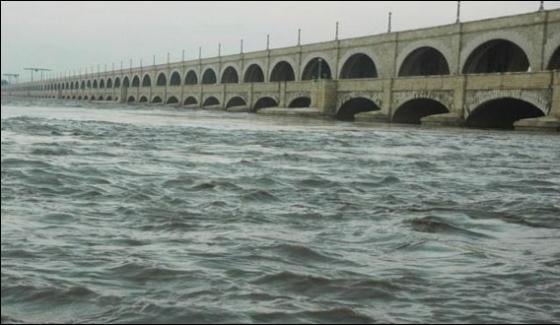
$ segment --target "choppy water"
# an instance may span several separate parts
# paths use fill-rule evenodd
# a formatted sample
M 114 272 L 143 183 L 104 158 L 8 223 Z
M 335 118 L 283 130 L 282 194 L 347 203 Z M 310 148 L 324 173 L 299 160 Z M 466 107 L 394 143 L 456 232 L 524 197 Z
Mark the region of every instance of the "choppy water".
M 79 107 L 61 103 L 3 103 L 1 110 L 1 294 L 2 322 L 323 322 L 334 323 L 411 322 L 558 322 L 560 318 L 560 141 L 559 135 L 389 126 L 362 126 L 342 122 L 284 119 L 246 114 L 122 107 Z

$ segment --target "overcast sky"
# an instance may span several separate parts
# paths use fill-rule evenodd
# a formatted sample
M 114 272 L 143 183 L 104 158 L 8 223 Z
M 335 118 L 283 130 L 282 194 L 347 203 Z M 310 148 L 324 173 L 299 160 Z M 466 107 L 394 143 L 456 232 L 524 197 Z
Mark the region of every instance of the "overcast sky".
M 187 60 L 198 57 L 198 46 L 203 46 L 203 58 L 217 55 L 218 43 L 222 43 L 222 54 L 239 53 L 239 39 L 244 38 L 246 52 L 265 48 L 267 32 L 271 34 L 271 47 L 276 48 L 294 45 L 297 40 L 297 29 L 302 28 L 302 43 L 310 43 L 334 39 L 335 22 L 340 21 L 340 37 L 345 38 L 386 32 L 387 26 L 387 12 L 393 11 L 393 30 L 397 31 L 453 23 L 456 15 L 456 1 L 430 2 L 403 1 L 365 2 L 212 2 L 19 2 L 3 1 L 1 11 L 1 73 L 21 73 L 20 82 L 29 78 L 29 73 L 23 67 L 46 67 L 58 72 L 69 72 L 100 67 L 104 69 L 105 63 L 110 69 L 112 62 L 118 68 L 122 59 L 126 67 L 132 57 L 135 67 L 142 58 L 144 65 L 152 64 L 152 55 L 156 55 L 156 62 L 165 62 L 168 51 L 172 61 L 178 61 L 184 48 Z M 462 21 L 468 21 L 499 16 L 536 11 L 540 1 L 464 1 L 462 5 Z M 545 1 L 546 9 L 560 8 L 560 1 Z

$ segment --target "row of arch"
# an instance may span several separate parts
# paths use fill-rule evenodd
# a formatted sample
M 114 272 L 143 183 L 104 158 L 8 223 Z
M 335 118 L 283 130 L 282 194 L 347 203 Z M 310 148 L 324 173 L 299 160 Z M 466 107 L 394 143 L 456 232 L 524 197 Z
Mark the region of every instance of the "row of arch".
M 528 57 L 522 48 L 513 42 L 505 39 L 494 39 L 482 44 L 471 53 L 465 62 L 462 70 L 463 74 L 486 73 L 522 72 L 531 71 L 531 66 Z M 422 46 L 410 52 L 401 63 L 397 73 L 399 77 L 441 75 L 450 75 L 450 66 L 444 54 L 436 48 L 428 46 Z M 372 57 L 364 53 L 355 53 L 345 60 L 340 71 L 339 79 L 377 78 L 378 74 L 378 68 Z M 261 66 L 254 62 L 246 68 L 241 79 L 240 74 L 234 66 L 226 66 L 219 79 L 222 84 L 245 82 L 250 83 L 265 82 L 265 75 Z M 333 79 L 333 74 L 331 68 L 326 59 L 321 57 L 315 57 L 308 61 L 301 74 L 301 80 L 326 79 Z M 110 78 L 106 80 L 87 80 L 54 84 L 49 84 L 47 90 L 60 89 L 113 88 L 121 87 L 121 78 L 116 77 L 114 81 Z M 169 78 L 162 71 L 156 76 L 155 86 L 166 86 L 195 85 L 199 83 L 199 77 L 194 70 L 189 70 L 183 79 L 178 71 L 174 71 Z M 280 61 L 274 65 L 270 73 L 269 82 L 296 81 L 296 75 L 292 64 L 286 61 Z M 130 81 L 127 76 L 123 78 L 122 87 L 151 87 L 153 82 L 149 73 L 141 77 L 137 75 Z M 218 84 L 218 76 L 214 68 L 208 67 L 203 71 L 200 83 L 205 84 Z M 560 46 L 554 52 L 547 67 L 550 71 L 560 69 Z
M 182 103 L 182 105 L 189 106 L 203 107 L 221 106 L 219 99 L 213 96 L 206 97 L 200 106 L 197 98 L 193 96 L 188 96 Z M 278 106 L 277 100 L 271 97 L 262 97 L 253 104 L 253 109 L 256 110 Z M 163 104 L 164 102 L 160 96 L 154 96 L 150 101 L 147 96 L 142 96 L 137 99 L 135 96 L 131 95 L 125 100 L 129 103 L 148 103 Z M 290 108 L 306 108 L 311 106 L 311 98 L 304 96 L 293 99 L 288 106 Z M 234 96 L 227 101 L 225 107 L 227 109 L 237 107 L 247 107 L 248 105 L 247 101 L 242 97 L 238 96 Z M 166 100 L 165 104 L 179 104 L 180 102 L 178 98 L 173 95 Z M 101 96 L 99 100 L 104 100 Z

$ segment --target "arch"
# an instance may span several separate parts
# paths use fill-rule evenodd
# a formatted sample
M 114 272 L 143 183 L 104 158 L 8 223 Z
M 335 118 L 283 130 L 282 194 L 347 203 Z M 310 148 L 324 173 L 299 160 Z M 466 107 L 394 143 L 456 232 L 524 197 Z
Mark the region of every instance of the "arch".
M 97 100 L 102 101 L 103 100 L 103 96 L 101 94 L 97 99 Z
M 167 84 L 167 78 L 164 72 L 161 72 L 158 74 L 157 81 L 156 85 L 159 86 L 166 86 Z
M 344 102 L 338 110 L 336 116 L 337 119 L 345 121 L 353 121 L 355 114 L 371 111 L 375 111 L 380 110 L 380 107 L 371 100 L 367 98 L 361 97 L 356 97 Z
M 192 70 L 190 70 L 186 75 L 185 80 L 185 84 L 188 85 L 194 85 L 198 84 L 198 78 L 196 72 Z
M 88 80 L 86 86 L 87 84 L 87 88 L 90 89 L 91 87 L 91 80 Z
M 378 75 L 376 66 L 372 58 L 367 55 L 363 53 L 355 53 L 346 60 L 342 68 L 340 75 L 340 79 L 353 79 L 372 78 L 376 78 Z
M 398 76 L 419 76 L 442 75 L 446 75 L 450 74 L 449 64 L 444 55 L 438 49 L 428 46 L 422 46 L 424 47 L 417 48 L 408 54 L 400 66 Z
M 320 57 L 315 57 L 306 64 L 302 74 L 302 80 L 325 79 L 332 79 L 331 69 L 329 65 L 325 59 Z
M 448 113 L 449 111 L 446 106 L 438 101 L 432 99 L 424 98 L 415 98 L 404 103 L 399 107 L 398 107 L 393 116 L 391 120 L 395 123 L 414 124 L 420 124 L 422 118 L 431 115 L 437 114 Z
M 211 96 L 211 97 L 206 98 L 202 106 L 204 107 L 211 106 L 219 105 L 220 104 L 218 99 L 215 97 Z
M 254 63 L 247 67 L 245 71 L 244 78 L 244 82 L 247 83 L 253 83 L 264 82 L 264 74 L 262 69 L 258 64 Z
M 204 72 L 202 78 L 202 84 L 215 84 L 217 83 L 217 79 L 215 71 L 211 68 L 207 68 Z
M 306 108 L 310 107 L 311 103 L 311 98 L 309 97 L 298 97 L 291 101 L 288 107 L 291 108 Z
M 170 86 L 180 86 L 181 84 L 181 77 L 179 73 L 180 72 L 174 71 L 171 75 L 170 82 Z
M 277 63 L 276 64 L 271 72 L 270 81 L 273 82 L 290 81 L 294 81 L 295 79 L 295 75 L 294 70 L 291 64 L 286 61 L 281 61 Z
M 142 80 L 142 87 L 151 87 L 151 78 L 149 74 L 145 74 Z
M 145 96 L 141 96 L 139 100 L 139 103 L 144 103 L 148 102 L 148 98 Z
M 120 77 L 116 77 L 115 79 L 114 88 L 119 88 L 120 86 Z
M 84 96 L 83 100 L 84 98 L 84 100 L 88 100 L 88 96 L 86 96 L 88 95 Z
M 111 101 L 112 99 L 112 98 L 110 95 L 106 97 L 106 101 Z
M 168 98 L 167 103 L 168 104 L 177 104 L 179 102 L 177 98 L 178 97 L 172 96 Z
M 70 85 L 67 81 L 65 84 L 65 89 L 70 89 Z
M 134 76 L 132 83 L 132 87 L 139 87 L 140 85 L 140 79 L 138 75 Z
M 230 66 L 226 68 L 222 74 L 221 82 L 222 84 L 233 83 L 238 83 L 239 81 L 238 74 L 234 67 Z
M 492 73 L 515 72 L 524 72 L 529 71 L 530 67 L 529 59 L 525 52 L 520 46 L 513 42 L 505 39 L 493 39 L 480 45 L 470 53 L 464 65 L 462 70 L 464 74 L 477 73 Z
M 72 100 L 76 99 L 76 96 L 74 94 L 71 98 Z
M 76 80 L 74 88 L 77 89 L 79 88 L 79 82 L 77 81 Z
M 481 104 L 470 113 L 466 121 L 466 126 L 476 128 L 509 129 L 513 129 L 515 122 L 521 119 L 540 117 L 545 115 L 543 111 L 534 105 L 521 99 L 506 97 L 491 100 Z
M 112 79 L 110 78 L 108 78 L 106 82 L 106 88 L 108 88 L 108 89 L 113 87 Z
M 273 107 L 277 107 L 278 105 L 277 101 L 274 99 L 270 97 L 261 97 L 254 105 L 254 110 L 256 111 L 260 109 L 268 108 Z
M 125 76 L 123 79 L 123 86 L 124 88 L 128 88 L 130 86 L 130 82 L 128 76 Z
M 105 82 L 102 78 L 99 82 L 99 88 L 104 89 L 105 87 Z
M 163 102 L 161 97 L 157 96 L 155 96 L 154 98 L 153 96 L 151 103 L 161 103 Z
M 128 103 L 132 103 L 136 101 L 135 100 L 134 96 L 129 96 L 127 100 Z
M 196 98 L 192 96 L 190 96 L 186 98 L 184 102 L 184 105 L 194 105 L 198 104 L 198 102 Z
M 97 80 L 93 80 L 93 87 L 94 89 L 98 88 L 98 85 Z
M 550 70 L 560 70 L 560 46 L 558 47 L 557 47 L 552 56 L 548 65 L 547 69 Z
M 247 106 L 247 104 L 245 100 L 241 97 L 237 96 L 236 97 L 232 97 L 228 102 L 227 101 L 226 108 L 242 106 Z

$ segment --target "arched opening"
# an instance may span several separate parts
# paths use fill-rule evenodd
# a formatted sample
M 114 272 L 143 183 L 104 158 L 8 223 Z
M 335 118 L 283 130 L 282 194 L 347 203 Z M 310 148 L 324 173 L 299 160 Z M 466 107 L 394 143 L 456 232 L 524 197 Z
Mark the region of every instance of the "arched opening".
M 178 99 L 176 97 L 173 96 L 169 98 L 168 97 L 167 104 L 176 104 L 178 103 Z
M 140 85 L 140 78 L 137 76 L 136 75 L 133 79 L 132 83 L 132 87 L 139 87 Z
M 100 89 L 104 89 L 105 87 L 105 83 L 103 79 L 101 79 L 99 83 L 99 87 Z
M 463 73 L 467 74 L 472 73 L 492 73 L 515 72 L 525 72 L 529 70 L 530 66 L 528 58 L 523 49 L 514 43 L 507 40 L 499 39 L 489 41 L 479 46 L 470 54 L 463 68 Z
M 112 88 L 113 86 L 112 81 L 113 80 L 109 78 L 108 80 L 107 78 L 106 87 L 108 88 Z
M 205 70 L 203 74 L 202 80 L 202 84 L 216 84 L 217 82 L 217 80 L 215 72 L 210 68 L 206 70 Z
M 75 87 L 73 88 L 78 89 L 79 87 L 79 83 L 77 80 L 75 83 Z
M 161 97 L 157 96 L 156 96 L 152 99 L 152 103 L 162 103 L 162 101 Z
M 206 99 L 203 104 L 203 107 L 214 106 L 218 105 L 220 104 L 217 98 L 213 97 L 210 97 Z
M 166 86 L 167 84 L 167 79 L 165 74 L 164 73 L 160 73 L 157 78 L 157 86 Z
M 134 96 L 129 96 L 127 101 L 128 103 L 132 103 L 136 101 L 135 100 Z
M 348 58 L 344 64 L 341 72 L 340 79 L 351 79 L 372 78 L 376 78 L 378 74 L 376 66 L 372 59 L 368 55 L 360 53 L 357 53 Z
M 112 99 L 112 97 L 111 96 L 107 96 L 106 101 L 111 101 Z
M 84 100 L 88 100 L 88 96 L 84 96 Z M 53 96 L 52 98 L 54 98 Z
M 247 83 L 251 83 L 264 82 L 264 74 L 262 69 L 261 68 L 258 64 L 251 64 L 247 69 L 244 76 L 244 82 Z
M 120 78 L 118 77 L 115 78 L 114 88 L 119 88 L 120 86 Z
M 74 84 L 72 81 L 70 84 L 70 89 L 73 90 L 74 88 Z
M 98 88 L 98 85 L 97 80 L 94 80 L 93 83 L 93 88 L 96 89 Z
M 103 100 L 103 96 L 100 95 L 97 99 L 97 100 L 102 101 Z
M 273 98 L 269 97 L 265 97 L 261 98 L 256 102 L 254 106 L 254 110 L 256 111 L 260 109 L 268 108 L 273 107 L 277 107 L 278 105 L 278 103 Z
M 311 99 L 308 97 L 299 97 L 291 101 L 290 105 L 289 103 L 289 108 L 305 108 L 310 107 L 311 103 Z
M 513 124 L 520 119 L 540 117 L 545 114 L 538 108 L 532 104 L 518 99 L 510 98 L 499 98 L 482 104 L 472 111 L 466 121 L 466 126 L 475 128 L 512 129 L 514 128 Z
M 560 46 L 557 48 L 556 49 L 551 58 L 548 66 L 548 70 L 560 70 Z
M 302 76 L 302 80 L 326 79 L 331 79 L 332 77 L 330 68 L 327 62 L 322 58 L 317 57 L 308 62 L 304 69 Z
M 270 80 L 271 82 L 294 81 L 295 79 L 295 74 L 293 68 L 289 63 L 285 61 L 281 61 L 275 65 L 271 73 Z
M 195 97 L 190 96 L 185 99 L 184 104 L 186 106 L 193 105 L 197 105 L 198 103 Z
M 170 80 L 170 86 L 180 86 L 181 82 L 181 78 L 179 73 L 176 71 L 172 73 Z
M 185 79 L 185 84 L 188 85 L 196 85 L 198 82 L 197 74 L 193 71 L 192 70 L 188 72 Z
M 444 105 L 437 101 L 431 99 L 423 98 L 419 98 L 410 100 L 401 105 L 395 112 L 392 119 L 393 123 L 416 124 L 420 124 L 422 118 L 431 115 L 437 114 L 448 113 L 449 111 Z
M 243 98 L 239 97 L 233 97 L 227 102 L 226 107 L 227 108 L 245 106 L 247 106 L 247 104 L 245 100 Z
M 354 116 L 359 113 L 371 111 L 376 111 L 381 109 L 371 100 L 366 98 L 359 97 L 357 98 L 353 98 L 345 102 L 339 109 L 336 114 L 336 118 L 343 121 L 354 121 Z
M 421 47 L 408 54 L 407 56 L 401 65 L 398 75 L 403 77 L 406 76 L 418 76 L 441 75 L 448 75 L 450 72 L 448 63 L 443 54 L 435 48 L 429 47 Z
M 123 86 L 124 88 L 128 88 L 130 84 L 128 76 L 126 76 L 123 80 Z
M 65 84 L 65 89 L 69 89 L 70 85 L 67 81 Z M 102 86 L 101 88 L 103 88 Z
M 140 100 L 139 101 L 140 103 L 144 103 L 148 102 L 148 98 L 145 96 L 141 96 Z
M 143 78 L 142 83 L 142 87 L 151 87 L 151 78 L 147 73 Z
M 91 89 L 91 80 L 88 80 L 87 83 L 87 88 L 90 89 Z
M 222 75 L 221 82 L 222 84 L 233 83 L 238 83 L 239 81 L 238 74 L 236 70 L 232 67 L 230 66 L 225 69 Z

